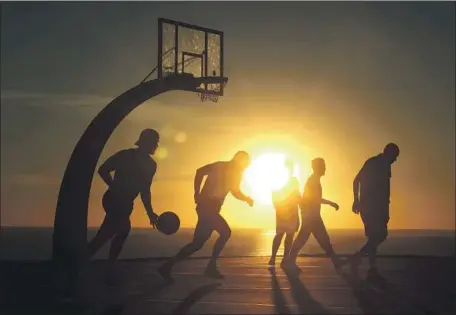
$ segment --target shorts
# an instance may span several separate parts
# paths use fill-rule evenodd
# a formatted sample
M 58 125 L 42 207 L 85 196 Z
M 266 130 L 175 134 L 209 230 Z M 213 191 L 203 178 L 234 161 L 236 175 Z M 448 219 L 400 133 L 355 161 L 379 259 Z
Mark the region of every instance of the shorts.
M 365 235 L 369 238 L 382 238 L 387 236 L 388 234 L 389 211 L 389 207 L 381 207 L 375 206 L 377 207 L 365 207 L 361 213 L 361 217 L 364 225 L 365 231 Z
M 106 215 L 109 219 L 113 219 L 118 222 L 119 220 L 123 221 L 127 220 L 128 221 L 133 210 L 134 202 L 125 198 L 120 197 L 112 192 L 108 190 L 103 196 L 102 200 L 102 204 L 105 211 Z
M 224 218 L 220 214 L 220 212 L 223 201 L 213 200 L 210 200 L 201 202 L 197 206 L 196 211 L 198 215 L 198 219 L 196 227 L 194 233 L 194 240 L 199 242 L 203 242 L 207 241 L 210 237 L 213 231 L 217 231 L 221 236 L 225 236 L 230 235 L 231 231 L 227 223 Z
M 277 234 L 288 233 L 294 233 L 298 231 L 299 227 L 299 217 L 298 210 L 297 208 L 295 209 L 276 209 L 276 232 Z

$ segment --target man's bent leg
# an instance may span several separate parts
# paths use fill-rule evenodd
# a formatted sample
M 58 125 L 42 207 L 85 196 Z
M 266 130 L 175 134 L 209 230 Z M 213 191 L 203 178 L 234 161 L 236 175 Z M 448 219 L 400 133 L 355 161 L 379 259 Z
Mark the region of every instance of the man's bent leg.
M 216 261 L 220 254 L 224 248 L 231 235 L 231 230 L 224 218 L 218 214 L 211 217 L 212 221 L 212 225 L 214 229 L 219 235 L 219 237 L 215 243 L 210 261 L 208 267 L 209 272 L 211 273 L 217 269 L 216 265 Z
M 90 241 L 88 245 L 88 249 L 87 258 L 90 259 L 107 241 L 113 237 L 116 232 L 116 230 L 114 222 L 107 216 L 105 216 L 105 218 L 99 230 L 94 238 Z
M 359 264 L 361 257 L 368 255 L 371 267 L 375 267 L 376 263 L 377 249 L 380 244 L 386 239 L 387 235 L 387 227 L 388 219 L 381 218 L 380 220 L 374 217 L 368 213 L 361 213 L 361 217 L 363 221 L 365 229 L 365 234 L 368 239 L 366 243 L 354 256 L 354 263 Z
M 272 248 L 271 257 L 268 264 L 271 266 L 275 265 L 275 261 L 277 253 L 284 235 L 284 233 L 276 233 L 276 235 L 274 237 L 272 244 Z
M 124 221 L 126 222 L 118 222 L 118 227 L 117 232 L 112 240 L 110 250 L 109 256 L 109 260 L 111 265 L 114 265 L 116 261 L 119 256 L 125 242 L 130 232 L 131 228 L 131 224 L 129 219 L 128 219 Z
M 113 284 L 117 283 L 116 274 L 114 271 L 115 264 L 118 258 L 131 229 L 130 221 L 127 217 L 126 219 L 117 219 L 115 223 L 113 223 L 116 231 L 111 243 L 109 254 L 108 263 L 106 273 L 106 280 L 109 284 Z
M 210 237 L 212 233 L 213 229 L 207 219 L 203 216 L 199 216 L 197 224 L 195 230 L 192 242 L 186 245 L 173 257 L 169 259 L 166 263 L 159 267 L 158 271 L 162 277 L 166 279 L 171 280 L 171 275 L 172 267 L 177 263 L 188 258 L 193 254 L 201 249 Z
M 284 244 L 284 252 L 281 264 L 281 265 L 283 268 L 289 259 L 291 249 L 293 244 L 294 238 L 294 233 L 286 233 Z
M 328 236 L 327 230 L 321 217 L 320 215 L 319 217 L 314 220 L 314 223 L 312 227 L 312 232 L 317 241 L 321 247 L 330 258 L 337 269 L 340 267 L 340 263 L 339 259 L 334 250 L 330 241 L 329 234 Z
M 312 219 L 310 218 L 303 218 L 302 223 L 302 225 L 298 234 L 291 247 L 290 253 L 288 257 L 289 262 L 295 264 L 296 262 L 297 257 L 300 251 L 309 239 L 312 229 L 311 231 Z
M 375 269 L 377 265 L 376 262 L 378 246 L 386 240 L 387 236 L 387 228 L 386 224 L 383 224 L 383 222 L 379 222 L 378 226 L 376 226 L 370 238 L 371 242 L 371 243 L 368 249 L 367 248 L 367 252 L 369 259 L 369 263 L 370 267 Z
M 171 259 L 171 263 L 174 264 L 183 260 L 189 257 L 193 254 L 201 249 L 210 237 L 214 229 L 207 217 L 204 215 L 198 217 L 198 221 L 195 230 L 192 242 L 183 247 L 178 253 L 178 254 Z
M 289 256 L 290 254 L 291 249 L 294 239 L 294 233 L 286 233 L 284 244 L 284 258 Z

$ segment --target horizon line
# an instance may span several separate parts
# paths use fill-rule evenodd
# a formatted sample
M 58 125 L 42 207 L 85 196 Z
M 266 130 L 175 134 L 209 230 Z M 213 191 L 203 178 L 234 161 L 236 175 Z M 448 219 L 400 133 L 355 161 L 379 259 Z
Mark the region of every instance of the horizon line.
M 456 228 L 389 228 L 390 231 L 402 231 L 407 230 L 411 231 L 416 230 L 439 231 L 451 231 L 456 232 Z M 0 228 L 40 228 L 53 229 L 53 226 L 33 226 L 11 225 L 0 225 Z M 272 228 L 246 227 L 232 227 L 232 229 L 243 230 L 260 230 L 269 232 L 276 230 Z M 363 231 L 363 228 L 326 228 L 329 230 L 350 230 Z M 133 226 L 132 229 L 153 229 L 152 227 L 142 226 Z M 190 226 L 184 226 L 179 229 L 193 229 L 196 227 Z M 99 228 L 99 226 L 88 226 L 87 229 L 95 229 Z

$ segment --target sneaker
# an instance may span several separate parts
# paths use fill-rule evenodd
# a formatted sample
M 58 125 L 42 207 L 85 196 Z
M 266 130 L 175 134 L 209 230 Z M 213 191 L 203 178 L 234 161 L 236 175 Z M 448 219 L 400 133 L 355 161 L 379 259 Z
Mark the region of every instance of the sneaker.
M 160 276 L 167 281 L 171 281 L 173 280 L 171 274 L 172 268 L 172 264 L 168 262 L 159 267 L 158 270 L 157 270 Z

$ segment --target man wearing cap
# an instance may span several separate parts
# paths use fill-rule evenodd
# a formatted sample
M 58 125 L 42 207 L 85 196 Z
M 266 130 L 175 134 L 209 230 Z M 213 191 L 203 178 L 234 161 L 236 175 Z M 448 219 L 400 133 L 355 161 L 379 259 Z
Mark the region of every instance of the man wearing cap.
M 353 186 L 354 200 L 352 209 L 355 214 L 360 214 L 362 220 L 365 228 L 365 234 L 368 240 L 366 244 L 356 253 L 352 259 L 352 266 L 357 267 L 361 261 L 362 256 L 368 255 L 371 271 L 376 271 L 376 255 L 378 246 L 386 239 L 388 234 L 387 225 L 389 221 L 390 188 L 391 166 L 397 159 L 399 155 L 399 147 L 393 143 L 389 143 L 385 147 L 382 153 L 368 159 L 354 179 Z
M 220 235 L 213 248 L 212 256 L 206 270 L 206 275 L 213 278 L 223 278 L 216 266 L 216 261 L 231 235 L 231 230 L 224 218 L 220 214 L 221 208 L 228 193 L 231 192 L 233 196 L 239 200 L 247 202 L 251 206 L 253 206 L 254 201 L 240 191 L 240 185 L 243 174 L 245 170 L 250 164 L 250 157 L 248 153 L 243 151 L 238 151 L 231 161 L 220 161 L 206 165 L 198 169 L 194 181 L 194 196 L 198 221 L 194 232 L 194 236 L 192 241 L 181 249 L 179 253 L 159 268 L 159 272 L 164 279 L 171 280 L 171 275 L 172 267 L 177 263 L 187 258 L 202 248 L 210 237 L 214 230 Z M 201 186 L 204 176 L 208 176 L 202 189 Z
M 151 225 L 155 227 L 157 220 L 157 216 L 154 212 L 151 203 L 151 194 L 150 187 L 157 168 L 156 162 L 152 159 L 150 155 L 154 154 L 158 147 L 159 140 L 159 136 L 158 132 L 152 129 L 147 129 L 142 131 L 138 141 L 134 144 L 138 147 L 124 150 L 118 152 L 105 161 L 99 168 L 98 173 L 108 187 L 102 199 L 102 203 L 105 211 L 105 218 L 99 230 L 88 246 L 88 258 L 92 257 L 108 240 L 112 239 L 109 255 L 108 274 L 107 272 L 108 280 L 113 280 L 113 268 L 131 228 L 130 217 L 136 197 L 140 194 Z M 110 174 L 114 171 L 114 175 Z

